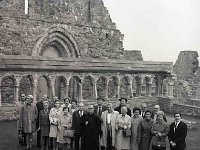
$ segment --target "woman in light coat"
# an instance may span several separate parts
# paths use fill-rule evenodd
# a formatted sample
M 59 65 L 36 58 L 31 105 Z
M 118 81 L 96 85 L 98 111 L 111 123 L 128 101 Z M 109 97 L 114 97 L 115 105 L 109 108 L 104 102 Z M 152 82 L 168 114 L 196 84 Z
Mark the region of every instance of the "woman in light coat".
M 123 131 L 131 128 L 131 118 L 128 114 L 127 116 L 127 109 L 126 107 L 122 107 L 121 110 L 121 114 L 119 115 L 118 116 L 116 120 L 116 149 L 119 150 L 130 150 L 130 137 L 124 137 L 123 135 Z
M 55 104 L 53 108 L 51 108 L 49 115 L 50 125 L 50 129 L 49 138 L 50 136 L 53 140 L 53 150 L 56 150 L 57 146 L 56 140 L 57 138 L 58 129 L 59 119 L 60 114 L 61 116 L 62 110 L 60 108 L 60 103 L 58 99 L 57 101 L 56 99 Z
M 101 146 L 105 148 L 103 149 L 110 150 L 115 150 L 116 136 L 115 134 L 116 132 L 115 128 L 116 124 L 116 119 L 119 114 L 119 112 L 113 110 L 112 103 L 108 103 L 107 108 L 107 110 L 103 112 L 101 116 L 102 122 L 102 131 L 101 142 Z
M 71 137 L 65 137 L 64 134 L 65 130 L 71 130 L 72 122 L 72 114 L 71 116 L 70 111 L 68 107 L 64 107 L 63 110 L 63 111 L 62 115 L 60 115 L 58 127 L 58 130 L 57 141 L 61 146 L 63 150 L 71 150 L 70 144 L 71 142 Z

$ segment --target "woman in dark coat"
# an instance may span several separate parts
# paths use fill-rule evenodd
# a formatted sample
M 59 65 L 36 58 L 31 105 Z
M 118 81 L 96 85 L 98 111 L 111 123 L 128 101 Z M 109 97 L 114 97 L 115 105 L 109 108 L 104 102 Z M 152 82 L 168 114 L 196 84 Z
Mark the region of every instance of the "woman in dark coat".
M 147 110 L 146 112 L 145 110 L 144 118 L 140 124 L 138 126 L 138 133 L 137 140 L 139 144 L 139 150 L 149 150 L 151 140 L 152 136 L 151 131 L 153 124 L 153 119 L 151 119 L 151 111 Z
M 165 122 L 163 118 L 164 114 L 164 112 L 162 111 L 158 111 L 157 114 L 157 119 L 156 121 L 153 125 L 152 130 L 151 128 L 151 133 L 153 134 L 150 146 L 150 150 L 166 150 L 167 139 L 166 138 L 169 132 L 169 125 Z
M 44 109 L 40 111 L 39 120 L 41 132 L 42 149 L 43 150 L 45 149 L 48 150 L 49 137 L 50 127 L 49 112 L 49 105 L 48 101 L 44 101 L 43 104 Z M 45 145 L 46 143 L 46 147 Z

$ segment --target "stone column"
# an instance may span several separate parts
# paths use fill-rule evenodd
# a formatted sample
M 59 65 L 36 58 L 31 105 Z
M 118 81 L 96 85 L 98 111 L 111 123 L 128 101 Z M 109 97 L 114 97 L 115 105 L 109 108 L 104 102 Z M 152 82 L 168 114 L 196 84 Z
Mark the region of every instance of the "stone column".
M 55 83 L 51 83 L 52 95 L 55 96 Z
M 120 84 L 118 82 L 117 86 L 117 90 L 116 97 L 119 98 L 120 98 Z
M 93 89 L 93 97 L 96 98 L 98 97 L 97 92 L 97 86 L 95 81 L 94 80 Z
M 169 83 L 167 89 L 168 93 L 168 97 L 172 98 L 173 96 L 173 88 L 174 84 L 173 83 Z
M 69 84 L 68 82 L 65 86 L 66 89 L 65 90 L 66 94 L 65 92 L 65 97 L 69 97 Z
M 158 85 L 160 84 L 156 83 L 158 84 L 155 84 L 155 96 L 158 96 L 159 94 L 159 89 Z
M 132 83 L 129 83 L 128 86 L 128 97 L 132 98 L 133 96 L 133 94 Z
M 146 87 L 146 96 L 150 96 L 149 97 L 151 96 L 151 88 L 152 84 L 148 83 Z
M 48 89 L 47 97 L 52 100 L 53 96 L 52 93 L 52 89 L 51 85 L 48 85 L 47 83 Z
M 136 88 L 137 97 L 140 97 L 141 95 L 141 87 L 142 89 L 141 83 L 137 83 L 137 90 Z
M 105 88 L 104 93 L 105 99 L 108 99 L 108 82 L 105 83 Z
M 60 98 L 60 100 L 63 100 L 65 96 L 64 84 L 62 83 L 60 83 L 60 92 L 59 90 L 60 94 L 59 92 Z
M 36 102 L 37 100 L 37 82 L 33 82 L 33 86 L 32 90 L 33 96 L 33 101 Z
M 83 100 L 82 95 L 82 83 L 79 83 L 79 101 Z
M 159 79 L 158 83 L 157 87 L 158 85 L 158 89 L 157 94 L 159 96 L 163 96 L 163 80 L 161 79 Z
M 78 90 L 79 82 L 79 80 L 78 82 L 76 78 L 73 78 L 73 97 L 77 97 L 75 96 L 79 94 L 78 92 L 79 88 Z
M 2 79 L 0 77 L 0 108 L 2 105 L 2 101 L 1 96 L 2 98 L 1 93 L 1 83 Z
M 17 82 L 14 87 L 15 87 L 14 95 L 15 101 L 15 102 L 19 102 L 19 88 L 20 86 Z

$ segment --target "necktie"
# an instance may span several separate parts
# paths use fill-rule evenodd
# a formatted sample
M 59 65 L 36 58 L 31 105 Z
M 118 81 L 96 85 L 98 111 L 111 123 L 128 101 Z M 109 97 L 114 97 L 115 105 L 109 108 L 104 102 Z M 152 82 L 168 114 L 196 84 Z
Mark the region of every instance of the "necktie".
M 176 132 L 177 125 L 176 121 L 175 123 L 174 132 Z
M 99 110 L 98 115 L 101 115 L 102 109 L 101 105 L 100 107 L 99 105 Z
M 79 111 L 80 116 L 81 118 L 83 114 L 82 111 Z

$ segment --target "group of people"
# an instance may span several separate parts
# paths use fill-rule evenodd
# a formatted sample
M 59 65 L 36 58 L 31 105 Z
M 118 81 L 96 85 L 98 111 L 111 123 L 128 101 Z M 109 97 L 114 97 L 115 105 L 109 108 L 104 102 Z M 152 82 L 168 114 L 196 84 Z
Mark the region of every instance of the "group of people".
M 159 105 L 155 105 L 153 112 L 147 109 L 147 105 L 143 103 L 140 108 L 135 106 L 132 111 L 126 106 L 127 102 L 127 98 L 119 98 L 120 103 L 118 107 L 114 108 L 112 103 L 103 104 L 104 98 L 97 98 L 97 105 L 93 105 L 89 104 L 86 110 L 83 102 L 78 103 L 76 99 L 65 98 L 63 105 L 56 96 L 52 100 L 48 100 L 47 97 L 43 97 L 41 101 L 39 101 L 35 104 L 33 104 L 33 98 L 31 95 L 25 96 L 25 94 L 21 94 L 20 101 L 16 106 L 17 110 L 18 127 L 19 133 L 23 133 L 25 137 L 26 149 L 32 149 L 32 136 L 34 132 L 37 132 L 37 144 L 43 150 L 48 150 L 50 145 L 53 150 L 57 150 L 61 148 L 64 150 L 128 150 L 166 150 L 167 141 L 169 141 L 171 150 L 184 150 L 186 147 L 185 139 L 187 134 L 187 125 L 181 121 L 181 114 L 177 113 L 174 114 L 175 122 L 170 125 L 166 124 L 168 123 L 163 111 L 161 111 Z

